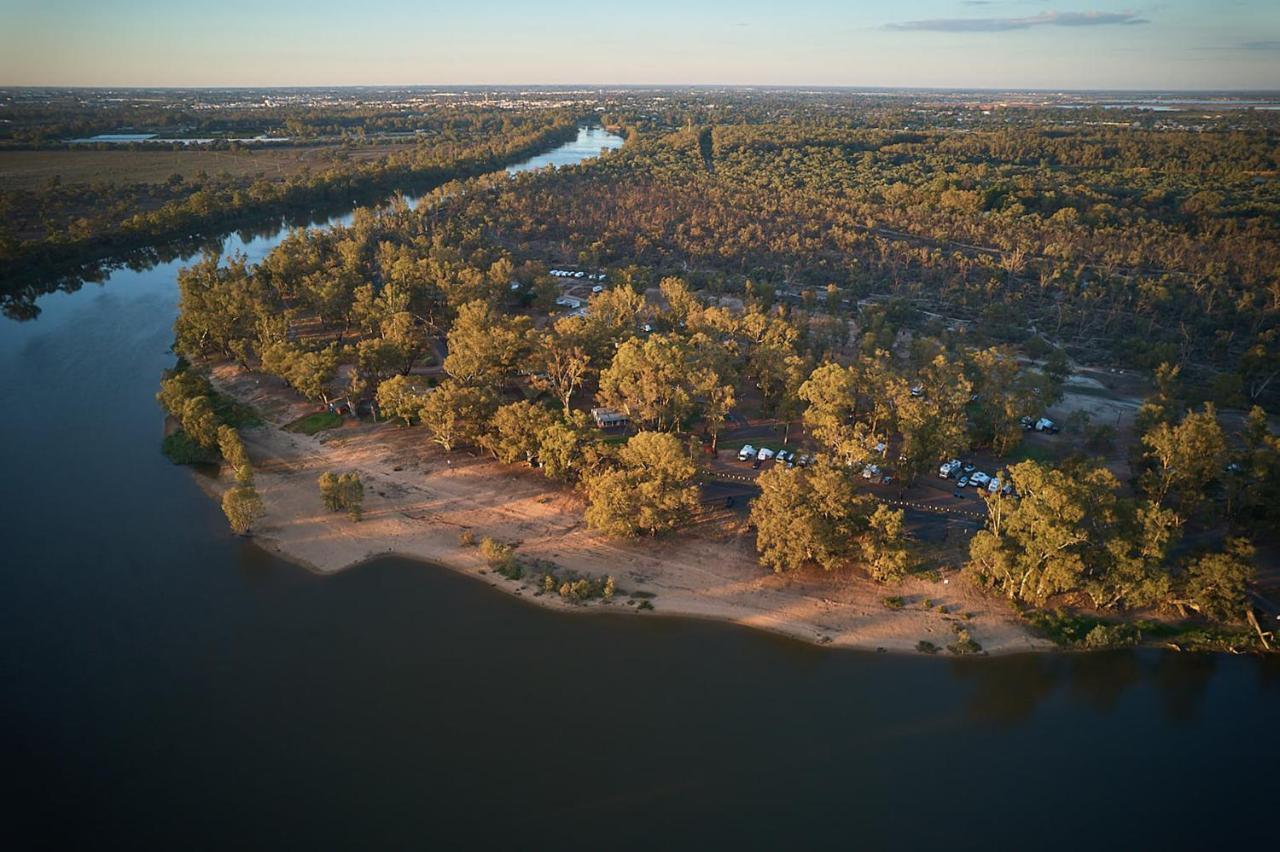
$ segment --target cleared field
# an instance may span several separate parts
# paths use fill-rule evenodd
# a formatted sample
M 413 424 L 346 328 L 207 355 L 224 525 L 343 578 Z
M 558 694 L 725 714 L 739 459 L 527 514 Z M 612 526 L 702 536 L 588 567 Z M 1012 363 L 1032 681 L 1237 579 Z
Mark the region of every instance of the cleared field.
M 346 149 L 333 145 L 313 147 L 245 150 L 236 152 L 201 150 L 166 151 L 122 150 L 91 150 L 0 151 L 0 189 L 42 189 L 56 175 L 65 185 L 105 181 L 119 184 L 160 183 L 177 173 L 188 179 L 203 171 L 210 175 L 230 174 L 235 177 L 280 179 L 307 167 L 319 169 L 345 155 L 351 159 L 361 161 L 379 158 L 403 146 L 381 145 Z

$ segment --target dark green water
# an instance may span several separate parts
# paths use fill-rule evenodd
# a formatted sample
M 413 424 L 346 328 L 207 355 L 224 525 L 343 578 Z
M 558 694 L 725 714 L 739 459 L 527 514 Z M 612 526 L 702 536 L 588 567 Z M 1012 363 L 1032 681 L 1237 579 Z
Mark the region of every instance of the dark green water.
M 332 578 L 317 578 L 230 536 L 217 506 L 158 453 L 162 417 L 153 397 L 160 372 L 169 364 L 176 263 L 41 298 L 39 320 L 0 323 L 3 557 L 0 573 L 0 720 L 8 848 L 234 849 L 695 848 L 1205 849 L 1274 846 L 1280 669 L 1275 660 L 1148 651 L 959 661 L 830 651 L 723 625 L 673 620 L 556 615 L 442 570 L 390 558 Z M 274 240 L 249 244 L 255 258 Z

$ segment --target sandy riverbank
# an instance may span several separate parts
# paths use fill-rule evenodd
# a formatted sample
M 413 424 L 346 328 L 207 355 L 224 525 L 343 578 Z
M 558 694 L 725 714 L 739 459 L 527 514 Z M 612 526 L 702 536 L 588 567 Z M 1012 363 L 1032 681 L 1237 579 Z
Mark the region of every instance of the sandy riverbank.
M 537 596 L 528 581 L 509 581 L 489 571 L 475 548 L 461 544 L 463 530 L 513 544 L 519 557 L 545 559 L 583 575 L 612 575 L 621 590 L 649 592 L 654 610 L 638 617 L 674 615 L 717 619 L 824 644 L 863 649 L 913 652 L 922 639 L 944 647 L 955 640 L 954 625 L 962 625 L 988 654 L 1009 653 L 1053 647 L 1031 635 L 999 602 L 980 595 L 961 582 L 912 579 L 899 586 L 883 587 L 857 577 L 836 577 L 819 573 L 779 577 L 758 566 L 751 535 L 739 517 L 722 511 L 676 536 L 627 542 L 612 541 L 584 527 L 581 501 L 573 494 L 553 486 L 535 471 L 461 453 L 444 454 L 417 429 L 352 423 L 311 438 L 277 428 L 314 408 L 282 390 L 277 381 L 220 367 L 213 376 L 219 388 L 256 407 L 269 425 L 243 431 L 267 513 L 254 532 L 262 547 L 320 573 L 333 573 L 382 555 L 396 554 L 416 558 L 468 574 L 543 606 L 579 610 L 554 595 Z M 359 524 L 323 508 L 316 480 L 325 471 L 358 471 L 366 486 L 365 517 Z M 636 602 L 621 596 L 611 604 L 589 604 L 632 615 Z M 888 594 L 905 598 L 905 608 L 891 611 L 882 602 Z M 205 481 L 214 494 L 229 484 L 225 478 Z

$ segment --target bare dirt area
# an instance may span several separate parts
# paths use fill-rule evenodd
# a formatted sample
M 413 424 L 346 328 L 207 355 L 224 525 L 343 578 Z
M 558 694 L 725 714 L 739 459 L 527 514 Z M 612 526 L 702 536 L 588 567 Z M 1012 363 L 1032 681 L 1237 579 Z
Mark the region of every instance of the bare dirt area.
M 255 406 L 269 425 L 243 431 L 267 513 L 254 532 L 263 547 L 323 573 L 333 573 L 382 555 L 402 554 L 466 573 L 538 604 L 569 610 L 608 608 L 626 614 L 639 610 L 627 593 L 644 592 L 657 614 L 717 619 L 780 633 L 807 641 L 853 648 L 913 652 L 922 640 L 944 649 L 962 628 L 989 653 L 1010 653 L 1051 647 L 1050 642 L 1034 638 L 1000 602 L 982 596 L 947 571 L 934 578 L 913 577 L 899 586 L 880 586 L 860 577 L 809 573 L 779 577 L 759 567 L 750 533 L 734 512 L 709 512 L 699 524 L 677 535 L 637 541 L 613 541 L 585 528 L 580 498 L 551 484 L 534 471 L 460 453 L 446 455 L 428 443 L 422 430 L 353 422 L 310 438 L 277 428 L 315 409 L 299 401 L 277 381 L 221 366 L 212 376 L 219 389 Z M 463 531 L 515 545 L 517 557 L 543 559 L 585 576 L 613 575 L 620 591 L 613 604 L 574 605 L 554 595 L 537 596 L 528 580 L 509 581 L 489 571 L 478 551 L 460 541 Z M 358 471 L 365 484 L 364 520 L 357 522 L 324 510 L 316 480 L 324 471 Z M 227 486 L 226 477 L 209 486 L 216 491 Z

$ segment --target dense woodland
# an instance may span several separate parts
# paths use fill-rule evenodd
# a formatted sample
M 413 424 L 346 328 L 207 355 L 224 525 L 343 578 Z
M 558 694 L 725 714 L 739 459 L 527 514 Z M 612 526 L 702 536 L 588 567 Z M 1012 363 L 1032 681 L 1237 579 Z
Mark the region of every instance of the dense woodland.
M 749 515 L 763 567 L 774 570 L 861 571 L 886 584 L 928 565 L 906 531 L 903 512 L 871 497 L 857 482 L 864 466 L 887 459 L 906 484 L 975 447 L 1004 458 L 1023 440 L 1023 420 L 1059 400 L 1074 363 L 1141 369 L 1156 388 L 1142 408 L 1124 479 L 1094 451 L 1112 439 L 1100 426 L 1066 458 L 1008 463 L 1003 489 L 983 494 L 987 520 L 966 555 L 966 575 L 1044 622 L 1072 612 L 1129 620 L 1089 632 L 1089 642 L 1131 641 L 1136 617 L 1182 615 L 1210 624 L 1243 624 L 1256 549 L 1280 520 L 1280 443 L 1267 418 L 1280 390 L 1279 134 L 1272 118 L 1244 113 L 1194 124 L 1097 110 L 1013 110 L 742 93 L 659 99 L 633 94 L 602 103 L 603 121 L 626 130 L 628 145 L 580 166 L 517 176 L 491 175 L 440 186 L 417 206 L 358 212 L 351 227 L 296 232 L 256 267 L 211 253 L 183 272 L 175 348 L 184 360 L 160 394 L 190 445 L 217 454 L 226 404 L 200 376 L 201 365 L 227 360 L 276 377 L 308 399 L 376 414 L 449 452 L 462 448 L 529 465 L 584 496 L 587 523 L 611 536 L 654 535 L 697 522 L 699 478 L 736 413 L 783 423 L 814 456 L 812 465 L 766 469 Z M 516 149 L 422 142 L 403 165 L 496 162 Z M 556 304 L 564 286 L 548 271 L 565 266 L 605 273 L 607 283 L 580 312 Z M 515 141 L 526 147 L 572 126 L 558 111 L 526 120 Z M 625 440 L 602 435 L 585 411 L 597 405 L 626 411 L 633 428 Z M 250 476 L 241 485 L 240 520 L 253 516 Z M 214 211 L 236 195 L 210 196 Z

